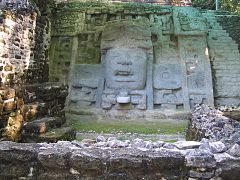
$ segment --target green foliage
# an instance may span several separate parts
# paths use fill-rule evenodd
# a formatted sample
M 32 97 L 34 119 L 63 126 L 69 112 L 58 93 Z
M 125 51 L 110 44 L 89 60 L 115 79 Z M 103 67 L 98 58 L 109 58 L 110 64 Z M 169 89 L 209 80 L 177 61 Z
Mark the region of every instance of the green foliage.
M 240 1 L 238 0 L 222 0 L 221 7 L 221 9 L 229 11 L 240 14 Z
M 31 0 L 31 2 L 35 3 L 43 15 L 44 14 L 50 14 L 51 10 L 50 9 L 51 7 L 55 7 L 55 3 L 54 0 Z
M 220 10 L 224 10 L 229 11 L 235 13 L 240 13 L 240 1 L 238 0 L 219 0 L 219 4 L 220 4 L 219 6 Z M 205 9 L 210 9 L 214 10 L 216 5 L 216 1 L 214 0 L 192 0 L 193 6 L 195 7 L 199 7 Z
M 215 0 L 206 0 L 208 1 L 204 0 L 192 0 L 193 6 L 195 7 L 199 7 L 205 9 L 210 9 L 214 10 L 215 8 Z

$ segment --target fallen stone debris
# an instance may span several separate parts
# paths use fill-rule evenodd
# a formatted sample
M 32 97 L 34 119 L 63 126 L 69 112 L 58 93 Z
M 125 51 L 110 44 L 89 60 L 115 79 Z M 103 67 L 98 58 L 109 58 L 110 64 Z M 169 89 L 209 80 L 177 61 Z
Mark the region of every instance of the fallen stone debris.
M 81 141 L 59 141 L 56 143 L 34 143 L 30 144 L 9 142 L 0 142 L 0 167 L 1 173 L 0 178 L 54 179 L 92 179 L 96 178 L 109 179 L 114 179 L 118 178 L 123 179 L 162 179 L 225 179 L 238 179 L 240 174 L 239 170 L 240 166 L 240 130 L 240 123 L 231 119 L 224 117 L 220 111 L 210 107 L 203 105 L 196 107 L 189 122 L 189 127 L 187 137 L 192 141 L 180 141 L 172 143 L 161 141 L 145 141 L 141 139 L 127 140 L 121 141 L 114 137 L 106 138 L 102 136 L 98 136 L 95 140 L 89 139 L 85 139 Z

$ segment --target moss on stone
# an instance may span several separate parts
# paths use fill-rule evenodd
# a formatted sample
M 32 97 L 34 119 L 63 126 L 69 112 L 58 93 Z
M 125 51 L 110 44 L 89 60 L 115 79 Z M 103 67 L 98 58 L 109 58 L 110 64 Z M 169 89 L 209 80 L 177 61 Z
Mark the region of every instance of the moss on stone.
M 100 120 L 93 116 L 83 115 L 79 116 L 75 116 L 68 114 L 67 117 L 67 125 L 71 126 L 73 128 L 77 131 L 86 132 L 93 131 L 99 133 L 103 132 L 106 133 L 122 132 L 126 133 L 131 132 L 131 133 L 152 134 L 184 134 L 186 130 L 187 126 L 187 120 L 175 120 L 169 119 L 163 120 L 159 120 L 159 122 L 151 122 L 148 120 L 140 120 L 132 121 L 124 120 L 108 119 Z

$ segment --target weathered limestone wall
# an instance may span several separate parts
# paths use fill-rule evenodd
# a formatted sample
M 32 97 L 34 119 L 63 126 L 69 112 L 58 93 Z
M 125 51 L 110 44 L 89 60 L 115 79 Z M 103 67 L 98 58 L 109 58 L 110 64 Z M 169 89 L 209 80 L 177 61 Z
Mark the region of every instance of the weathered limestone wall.
M 1 85 L 6 86 L 18 85 L 22 83 L 27 80 L 24 77 L 24 76 L 30 64 L 33 59 L 33 54 L 31 54 L 31 49 L 34 49 L 35 43 L 35 33 L 37 13 L 34 11 L 30 12 L 22 11 L 16 12 L 6 9 L 2 9 L 1 14 Z
M 70 142 L 62 141 L 50 144 L 45 143 L 35 144 L 19 144 L 11 142 L 0 142 L 0 179 L 22 178 L 35 179 L 115 179 L 204 179 L 239 180 L 240 156 L 239 133 L 240 123 L 228 118 L 222 116 L 220 112 L 206 106 L 198 106 L 193 112 L 188 131 L 191 138 L 201 140 L 200 142 L 192 141 L 180 141 L 173 143 L 169 143 L 161 141 L 152 142 L 139 139 L 120 141 L 113 137 L 106 139 L 102 136 L 97 138 L 95 142 L 86 140 L 81 142 L 75 141 Z
M 32 4 L 27 1 L 21 1 L 11 2 L 2 1 L 1 4 L 0 40 L 1 72 L 0 109 L 0 140 L 29 141 L 41 141 L 36 138 L 40 135 L 38 134 L 43 134 L 51 129 L 44 122 L 50 120 L 45 117 L 54 117 L 55 116 L 61 118 L 62 125 L 65 121 L 65 116 L 63 110 L 65 101 L 67 94 L 67 88 L 58 83 L 46 83 L 48 80 L 48 52 L 50 41 L 50 23 L 46 14 L 41 16 L 39 11 L 34 4 Z M 43 128 L 41 133 L 36 129 L 30 133 L 25 128 L 29 122 L 43 118 L 44 116 L 46 121 L 41 120 L 38 124 L 38 129 Z M 51 127 L 54 128 L 55 121 L 51 121 Z M 45 138 L 46 142 L 52 138 Z M 59 122 L 57 127 L 60 127 Z
M 30 11 L 17 9 L 14 11 L 5 6 L 1 10 L 1 51 L 1 131 L 5 131 L 4 128 L 10 124 L 16 128 L 11 132 L 18 134 L 21 128 L 23 120 L 23 116 L 20 110 L 23 104 L 23 97 L 21 94 L 21 89 L 19 86 L 27 81 L 26 76 L 27 70 L 32 60 L 33 62 L 33 56 L 32 49 L 34 49 L 35 43 L 35 33 L 37 13 L 35 10 L 28 9 Z
M 51 32 L 51 26 L 50 21 L 48 15 L 40 15 L 42 16 L 38 16 L 36 23 L 35 45 L 34 49 L 32 53 L 34 54 L 34 60 L 30 65 L 27 72 L 27 83 L 33 84 L 34 83 L 40 83 L 47 82 L 49 78 L 49 52 L 51 36 L 50 34 Z

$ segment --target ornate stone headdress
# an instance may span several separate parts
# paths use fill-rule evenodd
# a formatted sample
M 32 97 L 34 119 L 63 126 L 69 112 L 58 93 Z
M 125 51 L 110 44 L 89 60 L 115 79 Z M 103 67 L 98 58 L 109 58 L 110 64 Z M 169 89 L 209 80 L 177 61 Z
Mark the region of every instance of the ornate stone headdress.
M 106 50 L 112 48 L 122 47 L 135 48 L 139 48 L 148 49 L 152 48 L 150 25 L 149 20 L 146 18 L 140 18 L 142 19 L 128 20 L 120 20 L 111 22 L 106 25 L 103 31 L 102 35 L 101 44 L 101 48 L 102 50 Z

